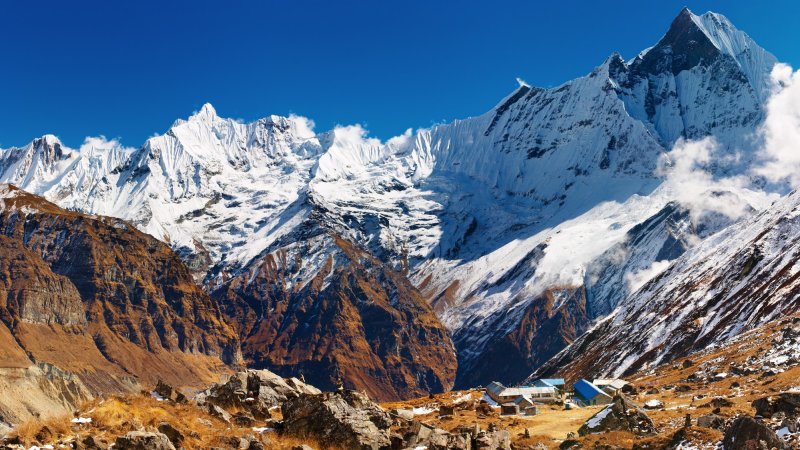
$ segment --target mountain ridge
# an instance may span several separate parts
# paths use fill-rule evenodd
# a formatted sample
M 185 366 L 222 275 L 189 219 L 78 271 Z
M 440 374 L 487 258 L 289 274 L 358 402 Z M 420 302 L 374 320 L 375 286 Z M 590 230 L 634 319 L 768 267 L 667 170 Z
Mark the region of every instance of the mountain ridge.
M 173 247 L 212 293 L 243 273 L 264 254 L 291 244 L 296 229 L 309 222 L 323 224 L 406 277 L 433 303 L 439 319 L 452 333 L 458 354 L 458 385 L 487 383 L 489 374 L 473 375 L 494 359 L 493 350 L 507 344 L 520 351 L 510 371 L 521 376 L 572 340 L 625 296 L 609 294 L 629 291 L 627 276 L 653 268 L 657 258 L 676 259 L 698 239 L 729 224 L 732 220 L 707 220 L 686 234 L 660 222 L 647 237 L 636 238 L 629 233 L 647 221 L 676 219 L 674 215 L 658 215 L 677 198 L 676 188 L 656 172 L 659 159 L 679 140 L 715 137 L 722 156 L 712 170 L 719 175 L 738 173 L 752 161 L 750 135 L 763 121 L 770 72 L 777 60 L 719 14 L 696 15 L 684 9 L 659 43 L 627 62 L 615 53 L 588 74 L 549 90 L 522 85 L 483 115 L 407 133 L 384 142 L 369 137 L 359 125 L 315 133 L 308 118 L 272 116 L 246 124 L 220 118 L 210 104 L 133 151 L 114 144 L 100 159 L 50 146 L 41 171 L 36 146 L 0 152 L 0 181 L 14 181 L 70 209 L 121 217 Z M 724 193 L 756 212 L 769 202 L 745 189 L 730 186 Z M 557 342 L 545 351 L 530 344 L 551 334 L 548 324 L 555 317 L 569 318 Z M 325 261 L 321 249 L 308 249 L 297 257 L 305 263 Z M 684 242 L 668 254 L 656 250 L 676 236 Z M 552 295 L 564 289 L 581 295 Z M 304 274 L 306 282 L 318 273 Z

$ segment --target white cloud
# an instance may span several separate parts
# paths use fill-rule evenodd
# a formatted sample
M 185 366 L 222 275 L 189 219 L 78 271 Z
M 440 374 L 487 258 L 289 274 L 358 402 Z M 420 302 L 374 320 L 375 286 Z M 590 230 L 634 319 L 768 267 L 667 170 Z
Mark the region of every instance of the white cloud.
M 386 145 L 396 152 L 401 152 L 409 149 L 414 142 L 413 135 L 413 130 L 409 127 L 402 135 L 396 136 L 389 139 L 386 143 Z
M 625 279 L 630 293 L 635 292 L 656 276 L 664 271 L 670 264 L 670 260 L 654 261 L 651 266 L 640 270 L 628 273 L 625 275 Z
M 290 114 L 289 118 L 292 123 L 294 127 L 295 131 L 299 137 L 307 139 L 315 136 L 314 127 L 315 129 L 315 123 L 313 120 L 306 117 L 294 114 Z
M 773 182 L 788 182 L 795 188 L 800 186 L 800 70 L 794 72 L 790 66 L 783 64 L 777 64 L 773 70 L 771 76 L 774 87 L 774 91 L 767 104 L 767 115 L 760 132 L 763 139 L 763 146 L 760 152 L 761 164 L 754 169 L 754 173 L 761 175 Z
M 694 141 L 679 140 L 670 152 L 660 157 L 657 174 L 664 177 L 680 203 L 689 208 L 694 222 L 704 214 L 711 212 L 722 214 L 733 220 L 746 216 L 752 207 L 766 206 L 776 199 L 777 195 L 753 184 L 755 177 L 760 177 L 777 184 L 769 187 L 784 192 L 786 187 L 800 188 L 800 72 L 784 64 L 777 64 L 772 72 L 773 92 L 766 106 L 766 118 L 756 134 L 759 139 L 755 154 L 756 163 L 739 175 L 716 177 L 709 168 L 712 164 L 718 166 L 732 162 L 738 155 L 725 155 L 712 137 Z
M 123 147 L 117 138 L 109 140 L 101 134 L 100 136 L 89 136 L 85 137 L 84 142 L 79 149 L 80 153 L 87 156 L 96 156 L 107 152 L 115 148 L 125 151 L 131 151 L 135 149 L 128 147 Z
M 752 210 L 751 201 L 753 197 L 762 197 L 768 194 L 757 193 L 747 188 L 751 180 L 745 175 L 722 177 L 715 177 L 709 169 L 710 163 L 723 157 L 717 143 L 711 136 L 703 139 L 694 141 L 679 140 L 670 152 L 662 155 L 658 163 L 657 174 L 665 177 L 669 187 L 674 193 L 675 199 L 681 204 L 689 209 L 692 220 L 696 225 L 701 217 L 708 213 L 718 213 L 735 220 L 745 216 Z M 738 195 L 746 191 L 750 193 L 745 197 Z

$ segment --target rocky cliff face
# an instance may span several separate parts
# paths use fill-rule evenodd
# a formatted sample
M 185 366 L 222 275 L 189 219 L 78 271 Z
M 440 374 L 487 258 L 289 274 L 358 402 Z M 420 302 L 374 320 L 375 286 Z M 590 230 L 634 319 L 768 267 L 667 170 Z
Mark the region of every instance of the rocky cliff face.
M 373 399 L 394 400 L 445 391 L 452 387 L 456 368 L 455 352 L 447 330 L 441 325 L 426 300 L 404 276 L 361 249 L 324 228 L 309 222 L 298 228 L 303 236 L 291 243 L 272 249 L 257 259 L 242 273 L 213 292 L 242 337 L 242 350 L 248 366 L 268 369 L 287 376 L 302 373 L 309 382 L 324 389 L 333 389 L 340 380 L 345 387 L 366 391 Z
M 239 364 L 240 356 L 237 335 L 226 323 L 218 307 L 193 281 L 190 272 L 168 246 L 116 219 L 93 217 L 66 211 L 43 199 L 4 184 L 0 189 L 0 317 L 3 326 L 4 348 L 3 369 L 24 369 L 43 364 L 53 368 L 53 373 L 70 374 L 79 392 L 97 393 L 133 389 L 137 382 L 153 383 L 159 378 L 170 379 L 174 384 L 189 385 L 207 382 L 228 364 Z M 13 391 L 4 393 L 9 398 L 26 394 Z

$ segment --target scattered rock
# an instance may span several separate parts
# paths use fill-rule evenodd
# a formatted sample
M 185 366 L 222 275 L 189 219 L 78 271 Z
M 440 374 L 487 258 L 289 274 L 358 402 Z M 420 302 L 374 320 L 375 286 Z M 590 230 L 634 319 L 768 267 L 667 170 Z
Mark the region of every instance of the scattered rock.
M 284 378 L 267 370 L 246 370 L 248 371 L 234 373 L 226 382 L 214 385 L 198 394 L 196 398 L 199 404 L 209 404 L 240 411 L 247 411 L 255 420 L 265 420 L 270 418 L 270 408 L 278 406 L 290 398 L 295 398 L 303 394 L 315 395 L 322 393 L 318 389 L 296 378 Z
M 576 440 L 572 439 L 566 439 L 559 445 L 559 449 L 562 450 L 566 450 L 576 448 L 580 448 L 581 446 L 580 442 Z
M 657 399 L 653 399 L 646 402 L 645 401 L 644 408 L 652 410 L 656 409 L 661 409 L 665 408 L 663 402 Z
M 682 366 L 684 369 L 692 367 L 694 364 L 692 360 L 688 359 L 687 359 L 683 361 Z
M 498 430 L 500 431 L 486 432 L 482 432 L 475 440 L 475 450 L 511 450 L 510 433 L 505 430 Z
M 104 450 L 108 449 L 108 445 L 104 442 L 93 436 L 87 436 L 81 439 L 79 438 L 72 442 L 72 448 L 76 450 Z
M 719 415 L 713 414 L 709 414 L 701 416 L 697 420 L 697 425 L 698 427 L 718 429 L 723 429 L 725 426 L 725 419 Z
M 170 424 L 166 422 L 162 422 L 157 428 L 159 432 L 167 436 L 171 443 L 177 448 L 181 448 L 184 440 L 184 435 L 180 431 Z
M 304 444 L 303 445 L 299 445 L 292 447 L 292 450 L 314 450 L 311 446 Z
M 390 409 L 390 414 L 402 420 L 410 421 L 414 419 L 414 414 L 412 410 L 408 409 Z
M 42 426 L 39 430 L 34 436 L 34 438 L 37 442 L 42 443 L 48 442 L 54 438 L 54 433 L 50 429 L 50 428 L 46 426 Z
M 579 435 L 583 436 L 587 434 L 610 431 L 627 431 L 639 435 L 651 434 L 656 430 L 651 419 L 639 407 L 623 397 L 619 395 L 614 397 L 613 402 L 593 416 L 585 423 L 581 427 L 578 431 Z
M 198 418 L 196 419 L 197 423 L 198 423 L 208 428 L 214 427 L 213 426 L 213 422 L 210 421 L 210 420 L 202 418 Z
M 729 400 L 723 397 L 716 397 L 712 399 L 707 403 L 700 406 L 704 407 L 708 407 L 716 409 L 726 407 L 730 407 L 734 404 Z
M 154 392 L 160 397 L 165 400 L 172 401 L 176 403 L 185 403 L 187 400 L 184 394 L 183 394 L 176 389 L 160 380 L 159 380 L 156 385 Z
M 114 450 L 175 450 L 175 448 L 166 435 L 162 433 L 157 433 L 141 431 L 132 431 L 123 436 L 117 438 L 114 445 Z
M 779 438 L 773 430 L 749 416 L 740 416 L 733 421 L 726 431 L 723 440 L 723 445 L 726 450 L 743 450 L 774 449 L 788 449 L 784 442 Z
M 207 405 L 207 410 L 210 415 L 219 419 L 226 423 L 230 423 L 231 419 L 231 415 L 229 413 L 219 406 L 214 404 Z
M 756 411 L 756 415 L 769 418 L 773 417 L 773 415 L 780 412 L 784 413 L 788 417 L 800 417 L 800 393 L 792 392 L 786 392 L 775 396 L 766 397 L 753 401 L 752 405 Z
M 281 405 L 286 433 L 315 437 L 323 445 L 336 445 L 355 450 L 377 450 L 390 446 L 389 431 L 392 421 L 390 416 L 363 394 L 354 391 L 342 390 L 335 392 L 315 395 L 305 394 L 289 399 Z
M 252 414 L 246 411 L 242 411 L 237 413 L 233 415 L 231 421 L 235 424 L 241 427 L 251 427 L 255 425 L 256 421 Z
M 465 435 L 460 435 L 448 433 L 447 431 L 436 428 L 432 430 L 432 432 L 426 441 L 421 446 L 426 447 L 430 450 L 470 450 L 472 447 L 472 437 Z

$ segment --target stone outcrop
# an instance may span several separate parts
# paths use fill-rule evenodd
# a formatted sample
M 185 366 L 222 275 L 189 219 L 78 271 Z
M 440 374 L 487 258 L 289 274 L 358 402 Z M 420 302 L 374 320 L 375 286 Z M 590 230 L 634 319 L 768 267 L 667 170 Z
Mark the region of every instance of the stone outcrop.
M 796 392 L 785 392 L 774 396 L 766 397 L 753 401 L 752 406 L 756 409 L 756 414 L 763 417 L 770 418 L 777 413 L 782 413 L 787 417 L 796 418 L 800 418 L 800 393 Z
M 726 450 L 751 450 L 788 449 L 788 447 L 776 434 L 773 430 L 751 417 L 747 416 L 740 416 L 732 422 L 725 432 L 723 441 L 723 445 Z
M 645 435 L 655 433 L 655 428 L 652 421 L 643 410 L 623 396 L 618 395 L 614 397 L 613 402 L 593 416 L 582 425 L 578 431 L 579 435 L 583 436 L 589 434 L 613 431 L 625 431 L 640 435 Z
M 175 450 L 175 446 L 171 443 L 169 439 L 165 434 L 141 431 L 133 431 L 117 438 L 114 444 L 114 448 L 120 450 Z
M 195 400 L 200 404 L 206 404 L 222 408 L 248 412 L 255 419 L 262 420 L 271 417 L 269 410 L 280 405 L 290 398 L 294 398 L 304 395 L 316 395 L 322 392 L 318 389 L 295 378 L 283 378 L 267 370 L 248 370 L 233 374 L 225 382 L 213 385 L 209 388 L 197 394 Z
M 701 416 L 697 419 L 697 425 L 698 427 L 719 429 L 723 429 L 725 426 L 725 419 L 719 415 L 713 414 L 709 414 Z
M 377 405 L 364 395 L 354 391 L 344 390 L 337 392 L 328 392 L 317 395 L 304 394 L 288 400 L 281 405 L 285 432 L 298 436 L 309 436 L 324 445 L 334 445 L 355 450 L 382 450 L 390 448 L 390 440 L 389 429 L 392 423 L 391 417 Z

